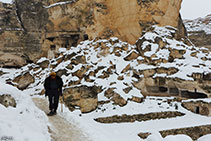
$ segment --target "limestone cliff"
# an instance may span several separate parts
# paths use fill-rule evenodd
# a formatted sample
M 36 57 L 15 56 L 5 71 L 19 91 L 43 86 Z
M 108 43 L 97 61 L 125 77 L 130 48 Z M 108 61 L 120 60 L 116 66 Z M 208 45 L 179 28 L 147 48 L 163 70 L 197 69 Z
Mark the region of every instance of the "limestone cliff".
M 41 1 L 37 0 L 15 0 L 14 4 L 1 4 L 0 13 L 2 13 L 0 16 L 2 20 L 0 20 L 1 31 L 0 35 L 1 37 L 0 54 L 1 66 L 12 67 L 17 67 L 22 66 L 28 62 L 35 61 L 42 56 L 47 56 L 50 49 L 54 52 L 61 47 L 67 47 L 75 46 L 82 40 L 87 37 L 91 39 L 98 38 L 108 38 L 112 36 L 115 36 L 122 40 L 132 44 L 136 42 L 143 33 L 146 30 L 154 24 L 161 26 L 169 25 L 179 29 L 175 38 L 180 38 L 185 36 L 185 30 L 179 12 L 182 0 L 173 0 L 169 1 L 163 0 L 114 0 L 68 0 L 45 0 Z M 5 54 L 14 55 L 13 59 L 8 58 Z
M 144 30 L 152 25 L 156 24 L 162 26 L 169 25 L 183 30 L 184 27 L 180 28 L 181 24 L 181 19 L 179 15 L 179 12 L 182 0 L 173 0 L 169 1 L 163 0 L 150 0 L 145 1 L 135 0 L 80 0 L 75 2 L 69 3 L 57 3 L 57 5 L 51 5 L 47 7 L 50 21 L 47 25 L 47 30 L 52 32 L 53 31 L 76 31 L 86 33 L 92 38 L 100 37 L 107 38 L 111 36 L 115 36 L 121 39 L 130 43 L 134 44 Z

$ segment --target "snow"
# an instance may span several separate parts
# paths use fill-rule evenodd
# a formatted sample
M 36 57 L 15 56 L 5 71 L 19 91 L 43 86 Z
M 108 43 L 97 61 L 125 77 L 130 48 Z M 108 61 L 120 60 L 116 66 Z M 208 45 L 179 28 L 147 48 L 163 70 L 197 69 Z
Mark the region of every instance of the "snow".
M 41 63 L 47 60 L 49 60 L 45 57 L 41 57 L 37 62 L 37 63 Z
M 48 133 L 48 129 L 49 123 L 48 125 L 48 120 L 44 112 L 40 111 L 33 103 L 30 97 L 26 94 L 14 87 L 0 82 L 0 95 L 7 94 L 9 94 L 15 98 L 17 104 L 16 108 L 10 107 L 7 108 L 0 104 L 0 114 L 1 112 L 0 120 L 0 139 L 8 137 L 9 138 L 11 138 L 16 141 L 26 140 L 35 141 L 39 140 L 40 141 L 50 141 L 50 134 Z
M 198 139 L 198 141 L 210 141 L 211 139 L 211 134 L 209 134 L 204 136 L 203 136 Z
M 147 52 L 144 53 L 145 56 L 150 57 L 157 52 L 157 50 L 159 46 L 156 44 L 151 44 L 151 51 Z
M 211 34 L 211 21 L 210 23 L 211 19 L 211 15 L 209 15 L 207 16 L 202 18 L 198 18 L 194 20 L 184 20 L 184 23 L 187 30 L 189 32 L 203 31 L 207 34 Z
M 76 2 L 78 0 L 69 0 L 71 1 L 59 2 L 55 3 L 48 6 L 43 6 L 48 9 L 49 8 L 50 8 L 61 5 L 70 4 Z
M 192 141 L 192 140 L 189 136 L 183 135 L 170 135 L 164 138 L 162 138 L 162 137 L 159 133 L 155 133 L 151 135 L 145 140 L 148 141 L 156 141 L 154 140 L 159 141 Z
M 13 3 L 13 0 L 0 0 L 0 2 L 11 4 Z
M 67 107 L 64 108 L 64 113 L 58 113 L 62 116 L 69 121 L 77 123 L 80 128 L 90 136 L 91 140 L 96 141 L 108 141 L 106 140 L 114 141 L 119 140 L 126 141 L 130 140 L 134 141 L 138 141 L 141 139 L 137 135 L 141 132 L 149 132 L 153 134 L 147 138 L 146 141 L 173 141 L 178 140 L 191 141 L 190 137 L 184 135 L 180 135 L 172 136 L 172 135 L 162 138 L 159 131 L 172 129 L 190 127 L 210 124 L 210 117 L 207 117 L 194 114 L 184 109 L 180 104 L 176 102 L 169 104 L 164 101 L 172 98 L 158 97 L 148 97 L 144 102 L 140 104 L 132 102 L 129 102 L 127 106 L 123 107 L 116 106 L 110 103 L 99 107 L 101 109 L 105 109 L 105 111 L 97 110 L 91 113 L 83 114 L 78 110 L 70 113 Z M 179 111 L 186 114 L 185 116 L 181 117 L 171 118 L 156 120 L 144 121 L 140 122 L 124 123 L 103 124 L 95 122 L 93 119 L 100 117 L 106 117 L 116 115 L 121 115 L 125 114 L 129 115 L 138 114 L 144 114 L 152 112 L 162 112 L 164 111 Z M 176 104 L 180 107 L 176 110 L 174 106 Z M 159 106 L 158 103 L 162 103 Z

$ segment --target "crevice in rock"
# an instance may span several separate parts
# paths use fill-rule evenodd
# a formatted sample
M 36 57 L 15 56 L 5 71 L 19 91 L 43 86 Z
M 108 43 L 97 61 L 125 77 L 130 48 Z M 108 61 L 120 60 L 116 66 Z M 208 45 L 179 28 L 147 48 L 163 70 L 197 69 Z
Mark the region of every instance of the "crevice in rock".
M 15 9 L 16 13 L 17 19 L 18 20 L 20 24 L 22 29 L 26 32 L 26 29 L 23 24 L 19 11 L 19 7 L 16 0 L 14 1 L 16 10 Z

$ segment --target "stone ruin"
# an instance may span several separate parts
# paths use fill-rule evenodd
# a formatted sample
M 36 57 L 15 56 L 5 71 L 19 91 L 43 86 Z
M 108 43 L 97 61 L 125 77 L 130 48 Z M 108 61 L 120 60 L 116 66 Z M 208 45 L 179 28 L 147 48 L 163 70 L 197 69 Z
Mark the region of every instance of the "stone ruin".
M 211 102 L 201 101 L 203 100 L 200 100 L 196 101 L 198 100 L 194 101 L 182 102 L 182 106 L 192 112 L 198 114 L 206 116 L 211 116 Z

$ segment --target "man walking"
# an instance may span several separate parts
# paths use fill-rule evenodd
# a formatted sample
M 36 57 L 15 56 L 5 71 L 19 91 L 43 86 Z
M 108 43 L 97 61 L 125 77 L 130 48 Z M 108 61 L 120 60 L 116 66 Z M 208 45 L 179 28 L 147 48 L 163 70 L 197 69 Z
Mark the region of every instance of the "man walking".
M 49 105 L 50 113 L 48 115 L 50 116 L 55 115 L 58 107 L 59 100 L 59 96 L 62 96 L 62 92 L 63 82 L 61 78 L 57 75 L 56 74 L 55 72 L 51 72 L 49 77 L 46 78 L 44 83 L 44 87 L 46 92 L 45 91 L 45 96 L 48 96 L 49 101 Z

